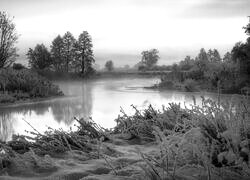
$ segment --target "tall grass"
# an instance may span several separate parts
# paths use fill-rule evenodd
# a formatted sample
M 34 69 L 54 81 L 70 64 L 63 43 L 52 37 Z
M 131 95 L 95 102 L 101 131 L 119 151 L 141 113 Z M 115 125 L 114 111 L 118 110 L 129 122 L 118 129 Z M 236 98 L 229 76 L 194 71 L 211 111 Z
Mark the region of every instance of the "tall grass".
M 147 110 L 140 111 L 135 108 L 135 115 L 129 116 L 125 113 L 117 119 L 117 126 L 114 132 L 123 133 L 128 133 L 137 138 L 156 141 L 160 151 L 155 156 L 150 156 L 146 154 L 140 154 L 146 165 L 142 167 L 148 179 L 180 179 L 185 178 L 181 177 L 186 168 L 195 167 L 194 174 L 205 177 L 205 179 L 216 179 L 224 173 L 224 177 L 219 177 L 223 179 L 237 179 L 240 177 L 250 177 L 250 163 L 249 159 L 250 151 L 250 112 L 249 101 L 245 98 L 232 102 L 218 103 L 209 99 L 203 98 L 201 106 L 194 105 L 189 108 L 182 108 L 178 105 L 169 103 L 169 107 L 163 107 L 162 111 L 154 110 L 151 105 Z M 235 178 L 229 177 L 234 176 Z

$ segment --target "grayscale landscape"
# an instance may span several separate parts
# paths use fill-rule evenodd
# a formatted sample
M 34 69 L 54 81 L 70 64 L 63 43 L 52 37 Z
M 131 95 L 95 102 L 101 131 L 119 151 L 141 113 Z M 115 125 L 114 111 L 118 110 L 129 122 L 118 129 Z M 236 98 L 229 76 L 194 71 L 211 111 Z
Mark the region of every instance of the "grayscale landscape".
M 250 20 L 250 1 L 245 0 L 44 0 L 0 0 L 0 180 L 24 180 L 28 179 L 43 180 L 202 180 L 250 180 Z

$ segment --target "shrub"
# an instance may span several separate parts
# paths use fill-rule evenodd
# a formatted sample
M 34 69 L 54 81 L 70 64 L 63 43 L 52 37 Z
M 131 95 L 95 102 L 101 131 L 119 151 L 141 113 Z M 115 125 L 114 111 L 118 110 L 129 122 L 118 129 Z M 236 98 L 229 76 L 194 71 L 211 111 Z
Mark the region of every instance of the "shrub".
M 159 88 L 164 89 L 174 89 L 175 84 L 174 83 L 173 81 L 167 80 L 163 80 L 165 81 L 161 81 L 159 84 Z
M 21 93 L 19 98 L 32 97 L 44 97 L 61 95 L 63 94 L 60 90 L 58 86 L 53 84 L 50 81 L 39 75 L 37 73 L 27 69 L 16 70 L 12 69 L 4 69 L 0 70 L 0 91 L 6 91 L 10 94 L 16 93 L 14 95 L 18 97 L 17 93 L 15 92 Z
M 16 99 L 13 97 L 7 94 L 0 94 L 0 103 L 11 103 L 15 102 Z
M 12 67 L 12 68 L 16 70 L 20 70 L 25 68 L 26 67 L 19 63 L 14 63 Z
M 163 131 L 172 130 L 176 132 L 181 132 L 190 127 L 189 121 L 191 120 L 189 114 L 182 109 L 179 104 L 170 103 L 168 108 L 163 107 L 162 111 L 155 110 L 151 105 L 146 109 L 141 112 L 136 107 L 132 106 L 135 110 L 135 114 L 129 117 L 121 108 L 122 115 L 116 119 L 117 125 L 114 129 L 114 133 L 128 133 L 133 137 L 148 141 L 154 141 L 155 139 L 154 131 L 154 127 L 158 127 Z
M 191 79 L 186 79 L 183 84 L 183 88 L 185 89 L 182 89 L 189 92 L 193 92 L 198 90 L 197 86 L 197 82 L 195 80 Z
M 229 179 L 249 178 L 250 174 L 249 156 L 250 148 L 250 130 L 249 117 L 250 113 L 249 102 L 245 99 L 232 103 L 227 102 L 220 104 L 209 99 L 203 99 L 201 107 L 197 106 L 194 106 L 190 109 L 182 109 L 190 117 L 183 124 L 178 125 L 189 124 L 188 128 L 184 128 L 181 132 L 174 129 L 163 129 L 154 122 L 153 133 L 159 147 L 159 151 L 156 155 L 152 156 L 145 154 L 141 154 L 143 160 L 145 161 L 146 165 L 142 168 L 150 179 L 155 179 L 153 177 L 157 177 L 156 179 L 165 179 L 170 177 L 174 179 L 178 177 L 179 173 L 187 172 L 185 169 L 192 167 L 193 168 L 193 173 L 199 173 L 204 172 L 198 176 L 204 176 L 208 179 L 218 179 L 219 177 L 215 174 L 224 174 L 224 176 L 219 179 Z

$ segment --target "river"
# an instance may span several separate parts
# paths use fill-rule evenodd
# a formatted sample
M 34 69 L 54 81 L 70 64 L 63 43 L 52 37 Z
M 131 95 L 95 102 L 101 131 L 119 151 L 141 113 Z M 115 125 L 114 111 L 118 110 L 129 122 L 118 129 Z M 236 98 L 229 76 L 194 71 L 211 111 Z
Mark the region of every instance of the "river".
M 87 118 L 91 117 L 98 124 L 106 128 L 111 128 L 115 126 L 115 120 L 120 112 L 121 107 L 129 114 L 134 112 L 131 104 L 135 105 L 138 109 L 142 109 L 146 107 L 150 104 L 157 108 L 162 108 L 162 104 L 166 106 L 171 102 L 174 102 L 188 105 L 193 103 L 193 95 L 197 100 L 198 105 L 201 101 L 200 95 L 214 99 L 218 98 L 216 94 L 208 93 L 190 93 L 174 91 L 161 91 L 143 88 L 143 87 L 152 85 L 158 82 L 159 78 L 140 78 L 127 78 L 103 79 L 83 81 L 69 81 L 65 82 L 59 81 L 54 83 L 59 85 L 65 96 L 60 98 L 54 98 L 38 102 L 29 103 L 0 107 L 0 140 L 5 141 L 11 140 L 13 134 L 27 134 L 27 131 L 32 131 L 32 126 L 42 134 L 49 127 L 56 129 L 61 128 L 64 130 L 75 129 L 74 123 L 76 124 L 74 117 L 79 118 Z

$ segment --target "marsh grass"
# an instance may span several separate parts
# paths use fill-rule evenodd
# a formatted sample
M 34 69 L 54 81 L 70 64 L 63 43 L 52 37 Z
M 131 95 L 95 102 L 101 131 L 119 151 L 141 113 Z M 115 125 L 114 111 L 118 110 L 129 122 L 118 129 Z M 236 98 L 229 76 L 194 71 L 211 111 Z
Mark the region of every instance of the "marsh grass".
M 118 117 L 115 132 L 122 133 L 129 133 L 135 138 L 139 138 L 157 142 L 159 147 L 159 151 L 157 155 L 151 156 L 141 153 L 141 157 L 147 166 L 141 166 L 148 179 L 190 179 L 194 178 L 201 179 L 215 179 L 219 178 L 224 179 L 229 179 L 250 178 L 250 164 L 249 160 L 250 150 L 250 123 L 249 114 L 250 116 L 249 100 L 245 97 L 236 101 L 220 103 L 208 99 L 202 98 L 202 106 L 193 105 L 189 108 L 181 108 L 180 105 L 171 104 L 167 107 L 163 107 L 162 111 L 155 110 L 151 105 L 146 110 L 140 111 L 135 108 L 135 114 L 131 116 L 126 115 L 122 110 L 123 115 Z M 191 167 L 195 167 L 193 174 L 197 176 L 186 173 L 187 177 L 182 177 L 184 171 Z

